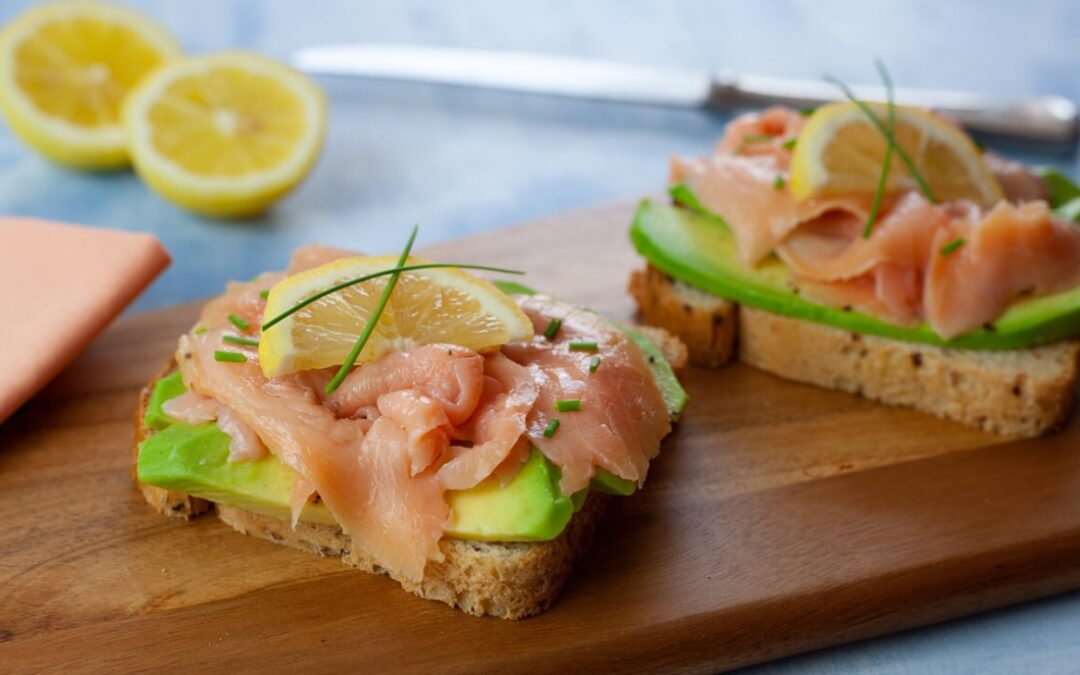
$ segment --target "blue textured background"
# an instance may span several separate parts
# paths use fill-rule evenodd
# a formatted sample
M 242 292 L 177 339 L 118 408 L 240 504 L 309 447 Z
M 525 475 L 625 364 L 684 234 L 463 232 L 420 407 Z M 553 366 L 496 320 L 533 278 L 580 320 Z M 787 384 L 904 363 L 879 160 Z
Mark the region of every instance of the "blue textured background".
M 0 124 L 0 211 L 155 233 L 174 255 L 174 265 L 134 306 L 138 311 L 215 293 L 225 281 L 283 265 L 290 249 L 311 239 L 381 253 L 399 246 L 410 224 L 421 223 L 420 245 L 587 205 L 654 192 L 664 183 L 669 153 L 705 153 L 727 120 L 707 113 L 619 106 L 404 84 L 323 79 L 332 112 L 326 150 L 308 181 L 264 218 L 240 223 L 205 220 L 180 211 L 151 194 L 131 173 L 79 174 L 58 168 L 33 155 Z M 827 71 L 853 83 L 873 79 L 872 56 L 882 56 L 899 85 L 972 89 L 1006 96 L 1056 93 L 1080 100 L 1080 2 L 839 2 L 824 0 L 761 2 L 501 1 L 287 2 L 172 0 L 133 3 L 168 27 L 192 54 L 242 47 L 284 59 L 298 47 L 331 42 L 397 42 L 541 51 L 660 65 L 711 68 L 726 66 L 762 74 L 818 78 Z M 794 658 L 753 669 L 759 673 L 1080 672 L 1080 594 L 1075 593 L 946 624 Z M 1078 174 L 1077 158 L 1027 157 Z M 3 0 L 0 21 L 4 22 L 33 3 Z

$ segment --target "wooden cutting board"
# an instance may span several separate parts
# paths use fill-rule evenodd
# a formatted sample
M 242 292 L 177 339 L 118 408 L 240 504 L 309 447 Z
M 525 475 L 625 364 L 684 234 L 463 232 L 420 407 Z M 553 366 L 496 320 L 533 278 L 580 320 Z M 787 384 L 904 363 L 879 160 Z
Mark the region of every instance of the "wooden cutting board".
M 57 380 L 0 429 L 0 670 L 105 669 L 225 669 L 406 671 L 715 671 L 924 624 L 1080 587 L 1080 424 L 1046 440 L 1010 441 L 910 411 L 787 382 L 740 365 L 712 372 L 691 369 L 683 375 L 692 403 L 651 470 L 646 490 L 619 503 L 555 607 L 542 616 L 520 622 L 476 618 L 409 595 L 388 579 L 357 572 L 341 564 L 237 534 L 211 517 L 188 524 L 153 515 L 131 484 L 131 420 L 138 390 L 172 353 L 176 336 L 193 323 L 198 303 L 124 318 L 97 341 Z M 426 257 L 514 266 L 529 270 L 527 283 L 626 320 L 633 310 L 623 288 L 636 259 L 625 235 L 634 205 L 620 204 L 562 216 L 428 249 Z

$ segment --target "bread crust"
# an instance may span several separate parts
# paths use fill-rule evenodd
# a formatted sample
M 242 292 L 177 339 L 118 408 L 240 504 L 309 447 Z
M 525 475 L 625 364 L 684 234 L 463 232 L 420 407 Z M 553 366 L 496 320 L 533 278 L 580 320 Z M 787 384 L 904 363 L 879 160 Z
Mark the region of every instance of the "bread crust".
M 853 393 L 889 404 L 907 406 L 944 418 L 1000 434 L 1031 437 L 1042 435 L 1059 427 L 1070 413 L 1080 367 L 1080 341 L 1068 340 L 1024 350 L 984 351 L 949 349 L 854 333 L 826 325 L 774 314 L 742 305 L 740 309 L 739 360 L 785 378 Z
M 581 511 L 575 514 L 566 528 L 555 540 L 544 542 L 482 542 L 444 538 L 440 543 L 444 561 L 428 561 L 422 581 L 416 582 L 390 574 L 407 591 L 425 599 L 440 601 L 474 616 L 494 616 L 515 621 L 544 612 L 554 602 L 570 575 L 574 562 L 590 547 L 598 525 L 607 507 L 608 496 L 597 493 L 590 495 Z M 240 532 L 319 555 L 340 557 L 345 563 L 371 573 L 388 574 L 368 555 L 352 547 L 350 537 L 336 526 L 300 522 L 294 529 L 286 521 L 138 482 L 136 475 L 135 482 L 146 501 L 156 512 L 186 519 L 213 512 L 226 524 Z M 155 432 L 144 425 L 143 420 L 155 383 L 176 369 L 172 361 L 142 389 L 136 417 L 133 456 L 133 473 L 140 443 Z
M 906 406 L 944 418 L 1000 434 L 1030 437 L 1042 435 L 1059 427 L 1070 414 L 1080 372 L 1080 340 L 1072 339 L 1024 350 L 982 351 L 944 348 L 855 333 L 818 323 L 784 316 L 730 302 L 672 279 L 651 266 L 632 274 L 630 286 L 645 320 L 681 336 L 690 348 L 690 361 L 698 366 L 719 367 L 736 351 L 740 361 L 784 378 L 861 395 L 887 404 Z M 725 324 L 738 327 L 738 334 L 730 339 L 730 354 L 710 342 L 708 316 L 714 311 L 725 311 Z
M 729 362 L 734 354 L 737 325 L 737 304 L 699 290 L 676 280 L 650 265 L 631 274 L 628 289 L 637 302 L 641 318 L 645 324 L 665 329 L 686 345 L 690 364 L 715 369 Z

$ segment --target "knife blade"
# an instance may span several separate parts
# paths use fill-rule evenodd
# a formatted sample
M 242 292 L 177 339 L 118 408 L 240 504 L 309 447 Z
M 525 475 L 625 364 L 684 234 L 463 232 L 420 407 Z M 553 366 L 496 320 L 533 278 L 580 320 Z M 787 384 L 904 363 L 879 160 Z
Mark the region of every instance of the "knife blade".
M 363 77 L 475 87 L 614 102 L 726 111 L 736 108 L 778 104 L 796 107 L 812 107 L 843 98 L 839 91 L 828 83 L 739 73 L 729 69 L 713 73 L 688 69 L 664 68 L 533 53 L 387 44 L 349 44 L 312 47 L 295 52 L 291 61 L 297 69 L 313 74 Z M 932 108 L 950 116 L 974 134 L 989 139 L 1022 144 L 1032 149 L 1073 152 L 1080 133 L 1076 104 L 1061 96 L 1048 96 L 1008 100 L 968 92 L 900 88 L 895 91 L 897 103 Z M 856 86 L 853 91 L 861 98 L 884 101 L 885 93 L 882 87 Z

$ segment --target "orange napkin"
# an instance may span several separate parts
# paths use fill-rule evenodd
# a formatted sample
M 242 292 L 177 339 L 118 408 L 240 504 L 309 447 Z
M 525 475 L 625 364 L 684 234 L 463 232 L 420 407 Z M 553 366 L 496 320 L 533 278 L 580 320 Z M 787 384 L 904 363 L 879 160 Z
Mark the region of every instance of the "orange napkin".
M 169 255 L 153 235 L 89 228 L 25 218 L 0 218 L 0 424 L 66 366 L 97 335 L 170 263 Z

